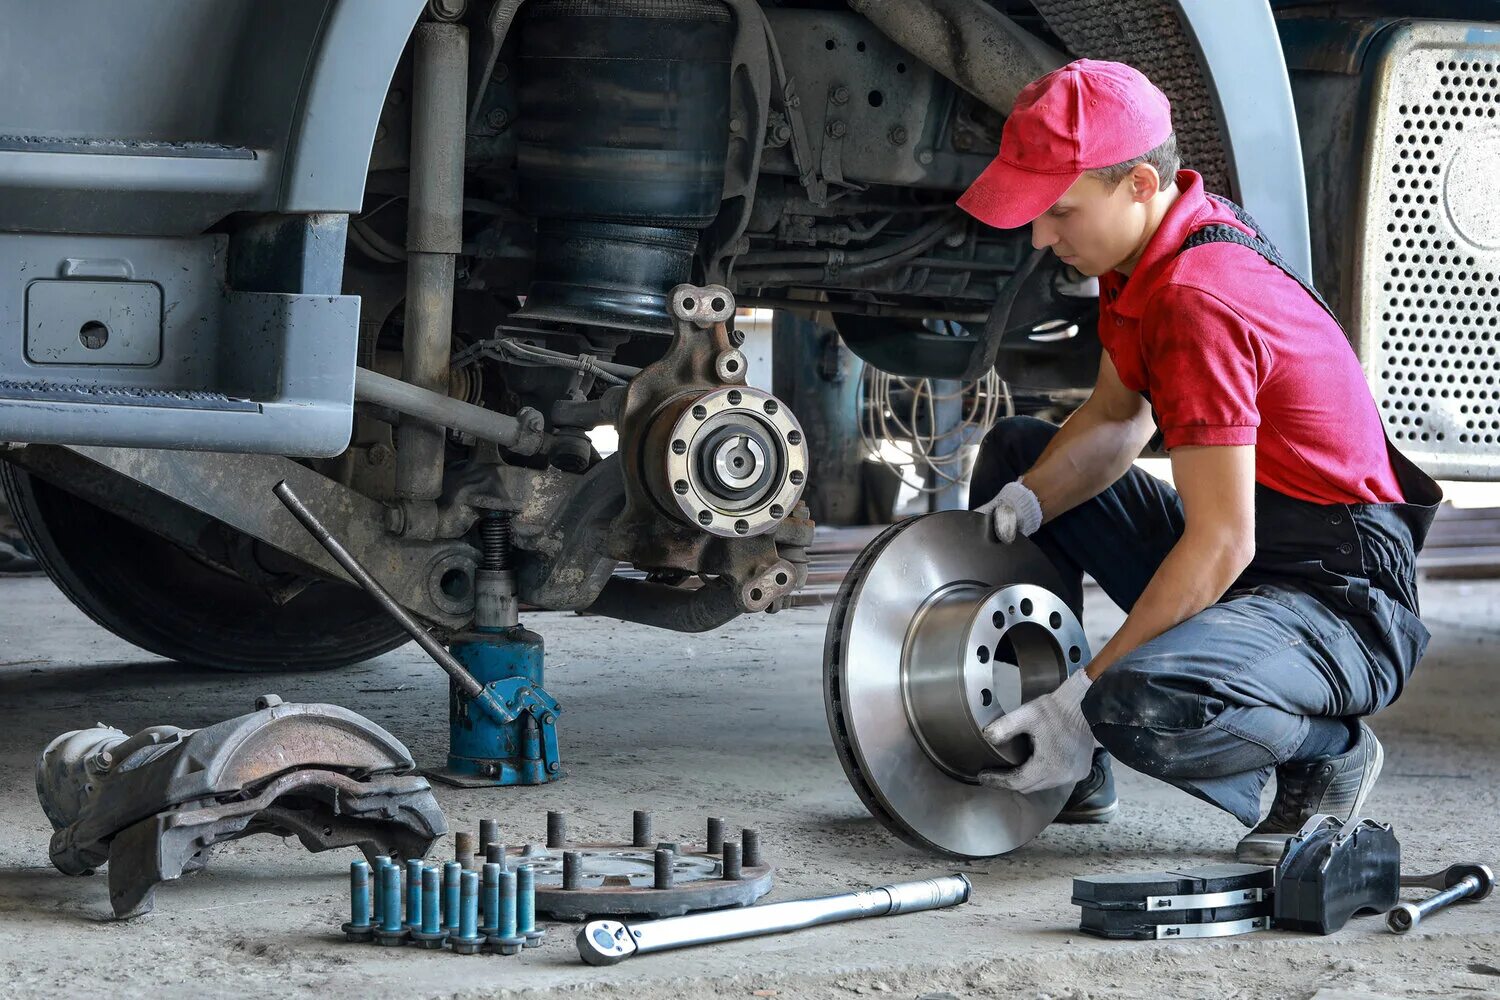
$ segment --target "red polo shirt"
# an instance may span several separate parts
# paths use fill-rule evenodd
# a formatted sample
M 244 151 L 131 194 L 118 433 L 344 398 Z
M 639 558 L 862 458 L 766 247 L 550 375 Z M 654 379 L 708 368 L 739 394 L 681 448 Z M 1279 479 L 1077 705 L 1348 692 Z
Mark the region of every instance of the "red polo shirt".
M 1250 249 L 1233 243 L 1211 243 L 1177 255 L 1187 237 L 1206 225 L 1223 222 L 1250 233 L 1226 208 L 1205 196 L 1201 175 L 1184 169 L 1176 178 L 1180 192 L 1130 277 L 1114 271 L 1101 278 L 1100 336 L 1126 388 L 1149 393 L 1167 447 L 1203 445 L 1255 445 L 1256 482 L 1294 498 L 1321 504 L 1397 502 L 1403 498 L 1388 456 L 1381 419 L 1356 356 L 1340 327 L 1298 283 Z

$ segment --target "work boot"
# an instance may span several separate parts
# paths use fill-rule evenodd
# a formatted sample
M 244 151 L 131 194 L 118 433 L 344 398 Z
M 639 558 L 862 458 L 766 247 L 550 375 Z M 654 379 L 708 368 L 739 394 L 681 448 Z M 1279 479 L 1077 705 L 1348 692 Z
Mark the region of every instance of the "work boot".
M 1117 811 L 1118 806 L 1109 758 L 1105 750 L 1097 747 L 1093 752 L 1092 765 L 1088 775 L 1078 782 L 1055 822 L 1069 824 L 1101 824 L 1110 822 Z
M 1330 814 L 1344 823 L 1358 815 L 1382 768 L 1383 748 L 1373 732 L 1361 721 L 1354 747 L 1343 754 L 1278 767 L 1276 794 L 1267 817 L 1238 842 L 1235 858 L 1242 863 L 1272 865 L 1279 864 L 1287 842 L 1314 814 Z

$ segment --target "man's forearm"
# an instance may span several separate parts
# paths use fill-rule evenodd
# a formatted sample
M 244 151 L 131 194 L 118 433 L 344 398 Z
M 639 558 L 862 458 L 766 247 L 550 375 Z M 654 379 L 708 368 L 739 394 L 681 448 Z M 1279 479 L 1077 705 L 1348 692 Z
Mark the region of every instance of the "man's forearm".
M 1067 419 L 1030 470 L 1024 474 L 1024 484 L 1037 495 L 1045 522 L 1098 495 L 1126 472 L 1150 436 L 1151 423 L 1138 419 L 1116 420 L 1100 409 L 1085 405 Z
M 1131 651 L 1200 612 L 1219 600 L 1243 571 L 1253 553 L 1253 546 L 1248 550 L 1229 539 L 1206 541 L 1184 536 L 1166 556 L 1120 628 L 1106 645 L 1096 654 L 1087 668 L 1090 677 L 1095 678 Z

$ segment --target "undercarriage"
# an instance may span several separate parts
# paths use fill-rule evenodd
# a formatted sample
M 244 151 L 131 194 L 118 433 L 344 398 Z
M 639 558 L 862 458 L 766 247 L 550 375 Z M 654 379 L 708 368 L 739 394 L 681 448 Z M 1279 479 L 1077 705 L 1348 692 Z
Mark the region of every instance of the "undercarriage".
M 179 38 L 157 65 L 100 63 L 96 90 L 30 107 L 5 130 L 0 252 L 19 276 L 0 318 L 16 335 L 0 349 L 0 474 L 26 540 L 65 593 L 104 627 L 162 656 L 233 669 L 325 668 L 366 659 L 406 638 L 271 496 L 284 480 L 402 606 L 445 639 L 474 626 L 487 540 L 502 536 L 516 602 L 695 632 L 784 605 L 806 579 L 814 516 L 834 520 L 861 506 L 836 495 L 864 459 L 840 427 L 861 425 L 837 351 L 883 372 L 950 383 L 973 409 L 1063 416 L 1086 397 L 1098 366 L 1097 284 L 1031 246 L 1028 232 L 988 230 L 954 208 L 954 199 L 994 156 L 1005 112 L 1024 83 L 1075 56 L 1128 59 L 1172 97 L 1185 161 L 1267 223 L 1294 264 L 1337 277 L 1352 267 L 1326 224 L 1311 245 L 1289 70 L 1319 69 L 1394 23 L 1400 4 L 1275 3 L 1283 40 L 1265 3 L 1224 3 L 1210 16 L 1167 0 L 1099 4 L 1081 0 L 385 0 L 377 16 L 360 3 L 225 3 L 215 19 L 174 0 L 154 5 L 150 24 Z M 777 386 L 751 383 L 737 307 L 811 319 L 808 337 L 777 337 Z M 49 75 L 79 68 L 42 44 L 12 60 L 45 97 Z M 1393 389 L 1381 406 L 1414 436 L 1437 417 Z M 99 10 L 98 32 L 123 37 L 148 25 L 112 8 Z M 1467 440 L 1438 457 L 1470 477 L 1487 471 Z M 1367 289 L 1328 281 L 1330 301 L 1348 313 Z M 1347 96 L 1329 102 L 1348 124 L 1371 112 Z M 1225 69 L 1226 32 L 1254 67 Z M 36 11 L 33 38 L 51 38 L 58 12 Z M 1256 94 L 1257 132 L 1234 109 Z M 198 79 L 199 103 L 184 103 L 180 79 Z M 1295 78 L 1298 99 L 1328 83 Z M 1304 114 L 1310 145 L 1325 126 Z

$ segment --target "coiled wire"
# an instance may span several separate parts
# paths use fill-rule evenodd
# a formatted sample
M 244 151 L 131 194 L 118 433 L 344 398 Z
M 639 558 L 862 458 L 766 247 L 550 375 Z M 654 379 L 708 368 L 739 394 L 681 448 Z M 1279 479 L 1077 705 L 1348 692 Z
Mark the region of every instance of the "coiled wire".
M 896 376 L 864 363 L 861 374 L 861 436 L 865 451 L 920 495 L 938 494 L 956 486 L 966 486 L 972 474 L 972 455 L 985 434 L 1001 414 L 1014 416 L 1014 402 L 1007 384 L 993 369 L 976 382 L 961 383 L 954 392 L 938 393 L 931 379 Z M 948 430 L 935 433 L 937 404 L 961 398 L 965 403 L 959 422 Z M 888 443 L 909 448 L 909 459 L 892 459 L 882 445 Z M 904 420 L 899 411 L 896 396 L 909 396 Z M 920 430 L 924 408 L 927 431 Z M 929 473 L 934 482 L 928 485 Z

